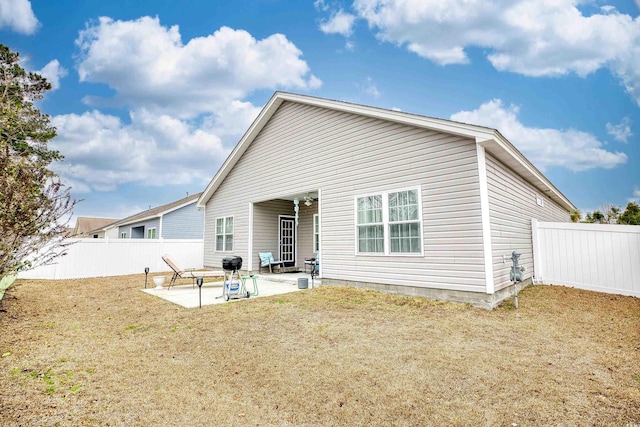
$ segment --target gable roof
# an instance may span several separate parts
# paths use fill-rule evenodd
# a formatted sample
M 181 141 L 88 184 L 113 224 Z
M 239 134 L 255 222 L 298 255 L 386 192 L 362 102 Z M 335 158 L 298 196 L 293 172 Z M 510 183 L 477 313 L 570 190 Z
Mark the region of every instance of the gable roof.
M 108 229 L 137 222 L 159 217 L 196 202 L 202 193 L 197 193 L 173 202 L 143 211 L 118 221 L 108 225 L 104 229 Z
M 92 234 L 91 231 L 100 229 L 116 221 L 119 221 L 119 219 L 111 218 L 104 218 L 82 217 L 77 217 L 75 227 L 72 229 L 71 234 L 73 236 L 77 236 L 87 234 Z
M 430 117 L 398 111 L 340 101 L 283 92 L 275 92 L 271 98 L 234 148 L 208 185 L 197 202 L 199 207 L 204 206 L 272 116 L 284 102 L 292 102 L 375 118 L 456 135 L 473 139 L 495 157 L 525 179 L 542 193 L 546 195 L 568 211 L 577 209 L 557 188 L 496 129 L 486 127 Z

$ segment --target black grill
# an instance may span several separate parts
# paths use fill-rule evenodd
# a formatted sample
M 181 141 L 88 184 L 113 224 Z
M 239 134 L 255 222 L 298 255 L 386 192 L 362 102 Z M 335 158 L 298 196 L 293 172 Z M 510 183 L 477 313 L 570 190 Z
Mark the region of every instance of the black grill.
M 242 265 L 242 258 L 238 256 L 230 256 L 228 257 L 224 257 L 222 260 L 222 266 L 223 270 L 228 271 L 236 271 L 241 269 Z

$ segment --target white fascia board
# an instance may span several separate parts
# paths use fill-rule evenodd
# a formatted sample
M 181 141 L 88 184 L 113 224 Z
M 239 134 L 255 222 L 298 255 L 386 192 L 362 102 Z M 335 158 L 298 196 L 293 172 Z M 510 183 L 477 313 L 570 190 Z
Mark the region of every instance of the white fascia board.
M 542 192 L 570 212 L 577 209 L 544 175 L 503 136 L 498 131 L 494 131 L 493 138 L 476 138 L 476 142 L 500 159 L 502 153 L 517 162 L 518 166 L 515 171 Z
M 163 214 L 157 214 L 155 215 L 148 216 L 146 217 L 140 218 L 130 221 L 124 222 L 116 225 L 119 227 L 136 223 L 160 217 Z
M 201 195 L 197 202 L 197 207 L 204 207 L 222 181 L 227 176 L 239 159 L 244 153 L 253 140 L 259 133 L 283 101 L 280 96 L 280 92 L 276 92 L 264 107 L 227 158 Z
M 489 138 L 493 136 L 494 129 L 442 119 L 434 118 L 398 111 L 391 110 L 351 103 L 288 93 L 280 93 L 279 96 L 283 101 L 288 101 L 330 109 L 375 118 L 443 132 L 471 138 Z

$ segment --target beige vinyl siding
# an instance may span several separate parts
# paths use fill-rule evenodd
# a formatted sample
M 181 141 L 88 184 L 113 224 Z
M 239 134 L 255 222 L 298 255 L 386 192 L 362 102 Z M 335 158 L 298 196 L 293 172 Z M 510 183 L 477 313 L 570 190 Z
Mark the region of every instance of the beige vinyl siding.
M 513 251 L 517 250 L 521 255 L 519 262 L 526 267 L 525 277 L 530 278 L 533 274 L 533 264 L 531 222 L 532 217 L 542 221 L 566 222 L 570 221 L 570 214 L 556 203 L 524 180 L 488 153 L 486 159 L 492 243 L 495 290 L 499 290 L 511 284 L 509 273 L 512 263 L 510 258 Z M 536 197 L 542 198 L 544 202 L 544 207 L 537 206 Z
M 285 102 L 275 113 L 207 203 L 206 216 L 207 244 L 205 251 L 205 265 L 215 267 L 217 261 L 210 242 L 215 217 L 231 214 L 238 210 L 230 204 L 239 199 L 258 202 L 321 190 L 321 230 L 322 276 L 333 279 L 481 292 L 485 291 L 476 148 L 474 140 L 382 120 L 310 106 Z M 424 255 L 374 256 L 356 254 L 355 197 L 385 191 L 405 190 L 417 187 L 421 189 Z M 277 228 L 277 224 L 268 225 L 255 215 L 257 203 L 254 207 L 254 258 L 258 253 L 257 243 L 270 234 L 269 227 Z M 312 215 L 309 215 L 309 231 L 300 221 L 298 261 L 307 256 L 302 247 L 312 248 Z M 236 243 L 247 236 L 240 218 L 236 216 Z M 243 257 L 248 254 L 235 251 Z

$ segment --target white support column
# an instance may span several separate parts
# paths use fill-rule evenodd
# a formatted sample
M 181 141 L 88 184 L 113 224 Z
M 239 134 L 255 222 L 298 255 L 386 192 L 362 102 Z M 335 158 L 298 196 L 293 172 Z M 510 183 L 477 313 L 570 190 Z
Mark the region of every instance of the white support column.
M 319 187 L 318 192 L 318 210 L 317 208 L 318 216 L 318 227 L 319 241 L 318 256 L 320 260 L 319 273 L 317 277 L 320 278 L 322 277 L 322 273 L 323 257 L 322 250 L 323 246 L 322 242 L 323 238 L 322 229 L 322 208 L 321 210 L 322 202 L 322 191 Z
M 495 292 L 495 287 L 493 270 L 491 233 L 488 188 L 486 168 L 486 155 L 484 147 L 478 143 L 476 144 L 477 150 L 480 197 L 483 243 L 484 264 L 486 287 L 486 294 L 492 294 Z
M 249 272 L 253 271 L 253 256 L 252 258 L 253 250 L 253 210 L 254 206 L 252 202 L 249 202 L 249 213 L 248 228 L 249 226 L 248 235 L 248 242 L 247 246 L 248 250 L 248 258 L 247 269 Z

